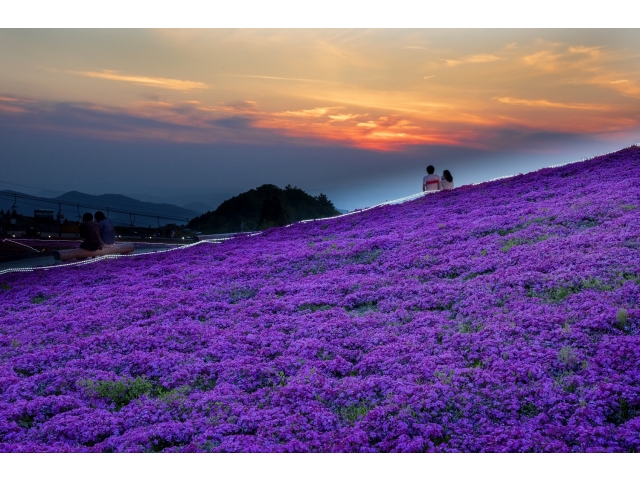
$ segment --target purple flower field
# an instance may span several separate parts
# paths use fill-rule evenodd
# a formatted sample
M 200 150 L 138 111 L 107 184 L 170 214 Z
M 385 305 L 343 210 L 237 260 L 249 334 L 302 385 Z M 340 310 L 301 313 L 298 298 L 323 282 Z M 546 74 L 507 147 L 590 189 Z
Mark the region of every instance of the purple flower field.
M 404 204 L 379 207 L 357 214 L 268 230 L 264 234 L 157 254 L 0 276 L 0 451 L 105 452 L 279 452 L 312 451 L 377 452 L 599 452 L 638 452 L 640 441 L 640 148 L 634 147 L 588 161 L 426 196 Z

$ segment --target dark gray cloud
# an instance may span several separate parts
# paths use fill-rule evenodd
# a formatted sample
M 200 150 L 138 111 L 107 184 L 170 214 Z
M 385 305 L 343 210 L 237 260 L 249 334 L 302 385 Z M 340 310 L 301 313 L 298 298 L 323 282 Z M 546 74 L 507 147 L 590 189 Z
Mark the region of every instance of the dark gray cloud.
M 236 129 L 251 129 L 251 120 L 253 119 L 239 116 L 235 117 L 230 117 L 211 120 L 209 123 L 227 128 Z

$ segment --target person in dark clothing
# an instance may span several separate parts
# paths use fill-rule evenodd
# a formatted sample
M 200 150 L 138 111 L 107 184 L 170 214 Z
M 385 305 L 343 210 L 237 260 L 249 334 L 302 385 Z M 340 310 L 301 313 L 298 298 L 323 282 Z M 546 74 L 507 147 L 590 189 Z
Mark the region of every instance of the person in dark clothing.
M 113 224 L 110 219 L 106 218 L 105 214 L 101 211 L 97 211 L 95 214 L 95 221 L 98 222 L 101 240 L 103 245 L 111 245 L 115 244 L 115 235 L 114 228 Z
M 97 223 L 93 221 L 93 215 L 88 212 L 83 215 L 83 222 L 79 227 L 79 234 L 85 240 L 80 244 L 79 248 L 91 251 L 102 249 L 99 227 Z

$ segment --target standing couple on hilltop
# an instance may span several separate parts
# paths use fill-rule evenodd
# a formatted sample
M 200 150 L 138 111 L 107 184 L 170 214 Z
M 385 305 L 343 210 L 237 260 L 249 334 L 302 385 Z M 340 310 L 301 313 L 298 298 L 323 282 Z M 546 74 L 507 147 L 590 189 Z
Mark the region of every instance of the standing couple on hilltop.
M 454 188 L 453 182 L 453 178 L 451 174 L 448 170 L 444 170 L 443 173 L 442 178 L 434 173 L 435 169 L 431 164 L 426 168 L 428 175 L 423 178 L 423 192 L 426 191 L 451 190 Z

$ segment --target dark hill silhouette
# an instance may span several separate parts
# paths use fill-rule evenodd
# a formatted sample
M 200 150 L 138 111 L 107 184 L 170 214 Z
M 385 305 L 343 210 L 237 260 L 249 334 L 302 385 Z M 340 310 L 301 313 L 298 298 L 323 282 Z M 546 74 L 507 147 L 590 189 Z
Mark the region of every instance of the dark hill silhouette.
M 323 194 L 313 197 L 299 188 L 288 185 L 283 189 L 271 184 L 266 184 L 250 190 L 225 201 L 214 211 L 210 211 L 190 221 L 188 227 L 206 233 L 221 233 L 262 230 L 275 226 L 280 226 L 302 220 L 321 218 L 339 215 L 332 202 Z

